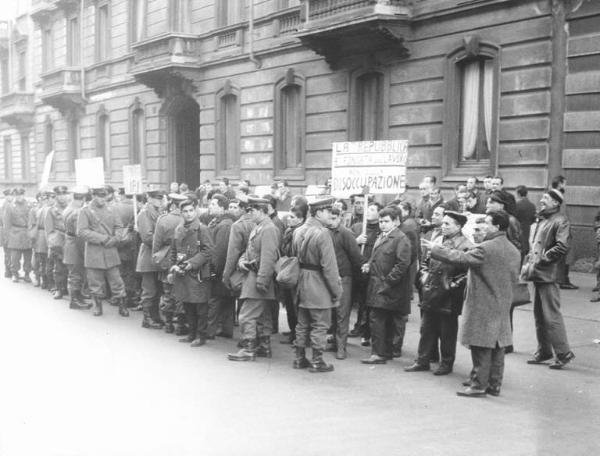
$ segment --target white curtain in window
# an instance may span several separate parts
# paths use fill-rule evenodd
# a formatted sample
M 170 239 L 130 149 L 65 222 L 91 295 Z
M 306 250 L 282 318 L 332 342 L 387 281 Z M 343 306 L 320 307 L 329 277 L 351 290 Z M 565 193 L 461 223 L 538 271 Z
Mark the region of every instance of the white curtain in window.
M 144 36 L 145 25 L 146 7 L 145 9 L 146 0 L 133 0 L 135 3 L 135 28 L 136 26 L 135 33 L 135 37 L 136 41 L 142 40 Z
M 492 121 L 493 87 L 494 86 L 493 81 L 494 76 L 493 65 L 493 60 L 486 60 L 484 66 L 483 96 L 484 122 L 485 134 L 488 150 L 491 151 L 492 145 L 491 137 L 492 127 Z
M 463 74 L 462 95 L 461 106 L 462 110 L 461 114 L 462 118 L 462 148 L 461 155 L 463 160 L 471 159 L 474 157 L 476 150 L 479 110 L 479 94 L 480 66 L 480 62 L 473 62 L 464 66 Z

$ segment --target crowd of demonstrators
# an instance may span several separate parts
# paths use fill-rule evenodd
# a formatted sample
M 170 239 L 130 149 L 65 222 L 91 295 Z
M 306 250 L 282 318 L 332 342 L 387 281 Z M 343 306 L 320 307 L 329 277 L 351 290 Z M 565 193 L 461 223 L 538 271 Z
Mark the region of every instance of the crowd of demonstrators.
M 559 288 L 569 288 L 568 255 L 571 236 L 568 219 L 562 210 L 566 180 L 559 175 L 541 199 L 539 212 L 529 200 L 526 186 L 516 187 L 518 200 L 505 189 L 501 176 L 486 176 L 481 184 L 474 176 L 454 186 L 454 195 L 445 201 L 435 176 L 425 176 L 419 186 L 420 198 L 416 203 L 404 192 L 384 206 L 367 194 L 354 194 L 347 200 L 327 196 L 309 199 L 293 192 L 285 180 L 277 180 L 257 196 L 246 179 L 232 185 L 226 177 L 216 182 L 206 181 L 193 192 L 185 183 L 170 183 L 169 192 L 153 187 L 136 197 L 108 186 L 89 189 L 60 186 L 39 192 L 34 205 L 26 200 L 23 188 L 5 191 L 1 229 L 6 276 L 14 282 L 25 281 L 52 292 L 55 299 L 70 298 L 69 308 L 102 316 L 104 301 L 116 306 L 120 315 L 127 318 L 132 310 L 142 311 L 141 327 L 184 336 L 179 340 L 197 348 L 218 337 L 234 339 L 236 323 L 241 334 L 236 348 L 226 355 L 230 361 L 249 361 L 272 356 L 272 335 L 279 333 L 280 305 L 285 309 L 289 330 L 279 342 L 295 347 L 292 367 L 317 373 L 335 370 L 323 353 L 331 350 L 338 361 L 348 359 L 348 338 L 359 337 L 361 346 L 370 347 L 371 355 L 359 361 L 365 364 L 383 364 L 402 355 L 405 330 L 415 295 L 418 299 L 421 322 L 417 356 L 406 372 L 429 371 L 432 363 L 439 363 L 433 374 L 446 376 L 453 371 L 460 325 L 462 343 L 471 350 L 473 369 L 459 394 L 476 397 L 500 393 L 505 353 L 513 352 L 512 333 L 513 314 L 517 279 L 533 282 L 537 351 L 527 363 L 540 365 L 553 358 L 551 369 L 561 369 L 573 359 L 560 309 Z M 297 275 L 294 287 L 280 286 L 275 277 L 281 257 L 296 259 Z M 595 225 L 600 257 L 600 212 Z M 356 308 L 355 326 L 350 331 L 351 309 Z

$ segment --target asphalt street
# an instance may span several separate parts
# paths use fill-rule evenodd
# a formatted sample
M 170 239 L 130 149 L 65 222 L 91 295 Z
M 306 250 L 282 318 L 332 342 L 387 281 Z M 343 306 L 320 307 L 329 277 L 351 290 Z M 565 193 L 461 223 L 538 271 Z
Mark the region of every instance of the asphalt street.
M 402 369 L 413 361 L 417 347 L 419 319 L 416 305 L 409 321 L 403 357 L 385 365 L 368 367 L 358 361 L 369 354 L 369 348 L 360 347 L 358 339 L 350 339 L 349 358 L 341 362 L 326 354 L 336 367 L 333 373 L 317 374 L 292 369 L 293 349 L 278 342 L 283 336 L 274 336 L 274 358 L 247 363 L 227 362 L 225 353 L 235 350 L 235 341 L 219 339 L 197 349 L 177 342 L 177 336 L 140 328 L 141 314 L 135 311 L 130 318 L 118 317 L 116 307 L 105 306 L 105 316 L 96 319 L 89 311 L 69 311 L 67 300 L 53 301 L 49 293 L 25 284 L 0 278 L 0 363 L 0 456 L 29 456 L 272 455 L 589 455 L 600 454 L 600 346 L 592 341 L 600 337 L 600 305 L 589 303 L 593 276 L 573 273 L 573 281 L 583 286 L 579 291 L 562 292 L 568 335 L 577 358 L 564 371 L 553 371 L 544 366 L 528 366 L 525 361 L 535 348 L 533 317 L 530 304 L 515 311 L 515 353 L 506 357 L 505 379 L 501 396 L 481 399 L 461 398 L 455 394 L 471 368 L 468 350 L 460 346 L 453 375 L 435 378 L 430 372 L 406 373 Z M 281 311 L 281 326 L 285 328 L 285 314 Z

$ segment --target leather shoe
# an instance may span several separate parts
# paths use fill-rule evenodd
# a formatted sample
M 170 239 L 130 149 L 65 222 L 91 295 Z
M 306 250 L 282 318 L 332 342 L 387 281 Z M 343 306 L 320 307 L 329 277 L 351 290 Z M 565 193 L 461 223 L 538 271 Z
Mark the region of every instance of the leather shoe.
M 559 285 L 560 289 L 569 290 L 575 290 L 579 288 L 579 287 L 569 282 L 562 284 Z
M 369 347 L 371 344 L 370 339 L 366 338 L 362 337 L 364 338 L 361 338 L 361 346 L 365 347 Z
M 420 364 L 415 362 L 415 363 L 410 366 L 404 368 L 404 371 L 409 372 L 429 371 L 431 367 L 424 365 Z
M 495 387 L 487 386 L 489 387 L 485 389 L 486 393 L 492 396 L 497 397 L 500 395 L 500 389 L 499 387 Z
M 486 390 L 478 389 L 471 386 L 467 387 L 462 391 L 460 391 L 456 392 L 457 396 L 466 397 L 473 397 L 478 398 L 487 396 Z
M 575 356 L 573 352 L 570 351 L 565 354 L 557 355 L 556 359 L 554 361 L 549 367 L 550 369 L 559 370 L 561 369 L 573 359 L 575 358 Z
M 462 386 L 466 387 L 470 387 L 472 384 L 471 380 L 469 379 L 467 380 L 466 380 L 462 382 Z
M 198 347 L 202 346 L 206 344 L 206 340 L 202 338 L 195 338 L 191 343 L 191 347 Z
M 592 292 L 596 292 L 600 291 L 600 288 L 597 286 L 593 288 L 592 291 Z
M 360 362 L 364 364 L 374 365 L 375 364 L 386 364 L 387 362 L 386 358 L 374 354 L 369 357 L 369 358 L 365 359 L 361 359 Z
M 590 299 L 590 302 L 600 302 L 600 294 L 594 298 Z
M 547 355 L 536 353 L 533 357 L 533 358 L 527 360 L 527 364 L 545 364 L 545 362 L 551 359 L 552 359 L 552 355 Z
M 433 375 L 439 376 L 446 375 L 452 373 L 452 368 L 451 366 L 441 365 L 433 372 Z
M 504 352 L 505 354 L 509 354 L 514 353 L 514 349 L 513 345 L 509 345 L 504 348 Z
M 194 341 L 195 339 L 193 335 L 189 335 L 183 338 L 179 339 L 179 342 L 184 343 L 190 343 Z
M 343 360 L 347 358 L 347 352 L 345 348 L 338 348 L 335 357 L 339 360 Z

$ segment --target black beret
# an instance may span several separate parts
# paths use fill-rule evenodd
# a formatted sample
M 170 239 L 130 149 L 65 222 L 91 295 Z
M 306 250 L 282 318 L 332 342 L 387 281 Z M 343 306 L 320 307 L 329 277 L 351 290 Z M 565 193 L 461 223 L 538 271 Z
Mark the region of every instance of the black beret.
M 460 213 L 453 211 L 445 211 L 443 216 L 447 216 L 453 219 L 462 227 L 466 224 L 468 220 L 466 216 Z

